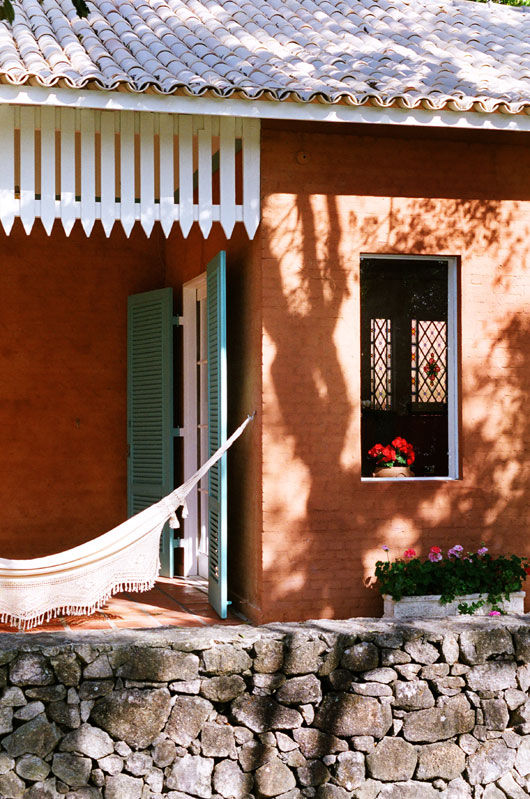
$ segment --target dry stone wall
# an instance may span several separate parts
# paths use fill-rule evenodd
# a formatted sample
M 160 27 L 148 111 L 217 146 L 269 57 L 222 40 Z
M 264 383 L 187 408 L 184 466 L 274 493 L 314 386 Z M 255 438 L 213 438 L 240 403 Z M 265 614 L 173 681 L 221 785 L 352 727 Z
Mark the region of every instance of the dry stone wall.
M 0 636 L 0 798 L 5 799 L 189 799 L 267 799 L 349 799 L 523 799 L 530 796 L 530 628 L 523 618 L 516 620 L 461 620 L 406 624 L 369 620 L 193 630 L 123 632 L 114 634 L 28 635 Z

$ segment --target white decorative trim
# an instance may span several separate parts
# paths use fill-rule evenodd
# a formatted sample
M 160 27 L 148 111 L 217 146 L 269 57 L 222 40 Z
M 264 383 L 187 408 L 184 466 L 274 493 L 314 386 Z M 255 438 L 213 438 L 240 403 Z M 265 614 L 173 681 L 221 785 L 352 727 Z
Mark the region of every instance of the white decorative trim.
M 195 97 L 95 90 L 78 90 L 74 89 L 0 85 L 0 105 L 8 103 L 21 105 L 60 106 L 106 110 L 185 114 L 201 114 L 215 116 L 228 116 L 258 119 L 274 119 L 417 126 L 483 130 L 530 131 L 530 114 L 516 114 L 465 112 L 448 110 L 432 111 L 425 109 L 409 109 L 396 107 L 382 108 L 367 105 L 355 106 L 344 104 L 286 102 L 271 100 L 249 100 L 234 98 Z
M 51 106 L 33 107 L 29 105 L 12 106 L 0 104 L 0 140 L 5 165 L 0 176 L 0 221 L 8 235 L 16 216 L 20 217 L 27 234 L 31 232 L 36 218 L 41 218 L 46 231 L 50 235 L 55 219 L 61 220 L 66 235 L 70 234 L 76 220 L 80 220 L 87 235 L 91 232 L 95 219 L 100 219 L 107 237 L 118 221 L 128 237 L 137 220 L 148 236 L 158 220 L 166 237 L 177 221 L 185 238 L 193 223 L 198 222 L 206 238 L 213 223 L 221 221 L 229 237 L 235 222 L 243 222 L 250 238 L 255 235 L 260 216 L 260 120 L 250 120 L 241 127 L 234 118 L 224 118 L 221 145 L 219 119 L 211 117 L 93 109 L 63 106 L 56 110 Z M 215 173 L 221 163 L 222 189 L 220 198 L 214 197 Z M 243 199 L 236 204 L 235 186 L 238 179 L 243 183 Z M 236 149 L 243 149 L 242 157 L 236 158 Z M 178 159 L 179 171 L 174 169 L 174 157 Z M 15 185 L 15 174 L 20 176 L 20 185 Z M 40 139 L 34 135 L 40 129 Z

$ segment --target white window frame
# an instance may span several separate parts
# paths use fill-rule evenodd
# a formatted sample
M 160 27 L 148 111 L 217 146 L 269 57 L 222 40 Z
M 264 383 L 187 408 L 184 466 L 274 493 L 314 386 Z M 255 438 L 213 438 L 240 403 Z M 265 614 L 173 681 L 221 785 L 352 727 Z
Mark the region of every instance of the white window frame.
M 458 266 L 456 257 L 433 254 L 428 256 L 410 255 L 406 253 L 400 254 L 380 254 L 362 253 L 359 259 L 387 260 L 430 261 L 446 261 L 448 269 L 447 349 L 448 384 L 448 476 L 404 477 L 397 479 L 386 477 L 361 477 L 361 482 L 365 483 L 376 484 L 383 482 L 401 483 L 405 482 L 436 481 L 451 481 L 459 479 L 459 442 L 458 438 L 459 418 L 458 344 Z

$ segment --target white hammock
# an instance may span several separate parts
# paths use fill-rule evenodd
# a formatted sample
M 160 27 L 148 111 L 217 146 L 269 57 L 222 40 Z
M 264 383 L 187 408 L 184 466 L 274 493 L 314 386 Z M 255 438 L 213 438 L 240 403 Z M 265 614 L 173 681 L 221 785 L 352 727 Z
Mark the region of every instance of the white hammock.
M 111 595 L 121 591 L 143 592 L 152 588 L 159 573 L 159 540 L 164 525 L 168 519 L 171 527 L 179 527 L 175 511 L 184 505 L 183 517 L 186 515 L 186 497 L 192 489 L 241 434 L 253 416 L 249 416 L 243 423 L 194 475 L 164 498 L 103 535 L 74 548 L 46 557 L 27 560 L 0 559 L 0 620 L 27 630 L 59 615 L 80 615 L 91 614 L 104 605 Z

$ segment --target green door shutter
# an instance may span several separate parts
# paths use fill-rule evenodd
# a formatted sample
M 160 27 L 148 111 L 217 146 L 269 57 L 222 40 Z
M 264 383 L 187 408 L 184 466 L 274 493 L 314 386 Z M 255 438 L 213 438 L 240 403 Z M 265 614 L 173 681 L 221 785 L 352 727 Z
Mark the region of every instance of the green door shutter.
M 226 255 L 223 250 L 207 265 L 207 324 L 208 346 L 208 402 L 209 456 L 227 439 L 227 376 L 226 353 Z M 221 618 L 227 617 L 227 467 L 225 454 L 209 471 L 208 518 L 209 554 L 209 601 Z
M 128 516 L 134 515 L 169 493 L 174 487 L 173 438 L 173 295 L 171 287 L 132 296 L 128 300 L 128 367 L 127 371 L 128 439 Z M 173 531 L 166 524 L 161 540 L 160 558 L 162 576 L 173 576 Z

